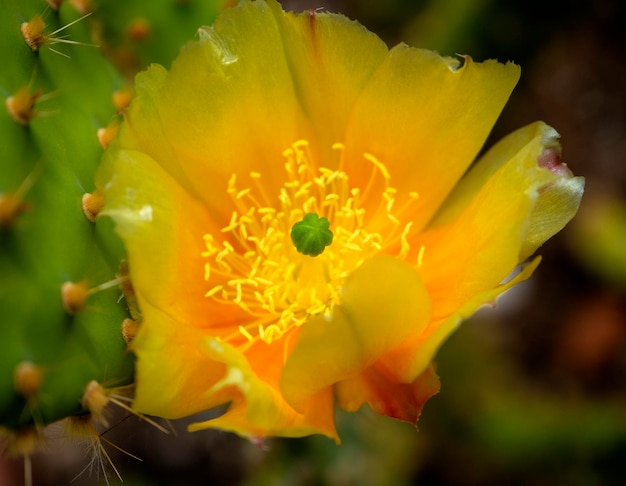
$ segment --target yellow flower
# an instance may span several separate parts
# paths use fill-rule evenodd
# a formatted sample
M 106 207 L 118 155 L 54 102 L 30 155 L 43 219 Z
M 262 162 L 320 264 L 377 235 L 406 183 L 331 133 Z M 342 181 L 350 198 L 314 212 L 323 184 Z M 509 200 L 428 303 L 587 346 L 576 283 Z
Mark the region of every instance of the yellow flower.
M 531 274 L 538 262 L 536 258 L 511 279 L 509 274 L 575 214 L 584 185 L 560 163 L 556 131 L 538 122 L 509 135 L 489 151 L 465 176 L 519 77 L 517 65 L 443 58 L 432 52 L 400 45 L 389 50 L 379 38 L 343 16 L 324 13 L 285 14 L 275 0 L 245 2 L 221 15 L 213 26 L 200 29 L 199 40 L 185 47 L 169 72 L 157 64 L 137 77 L 135 101 L 127 111 L 118 138 L 107 151 L 96 182 L 107 198 L 104 213 L 112 217 L 127 248 L 131 277 L 144 320 L 131 347 L 138 357 L 135 409 L 150 414 L 174 419 L 230 402 L 228 410 L 218 418 L 190 426 L 192 430 L 216 426 L 248 436 L 325 434 L 335 438 L 334 404 L 352 412 L 367 403 L 379 413 L 416 423 L 424 402 L 440 388 L 431 361 L 438 347 L 465 316 Z M 317 257 L 297 252 L 295 242 L 313 250 Z M 290 237 L 293 227 L 311 213 L 305 224 Z

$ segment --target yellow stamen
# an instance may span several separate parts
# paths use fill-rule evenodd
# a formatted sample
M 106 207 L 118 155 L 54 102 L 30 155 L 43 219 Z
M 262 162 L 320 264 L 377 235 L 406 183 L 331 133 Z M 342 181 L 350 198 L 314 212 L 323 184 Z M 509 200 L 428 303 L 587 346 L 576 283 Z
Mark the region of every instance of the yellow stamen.
M 218 233 L 204 235 L 205 279 L 209 285 L 205 296 L 223 305 L 230 303 L 244 310 L 250 319 L 244 319 L 233 333 L 222 337 L 239 346 L 247 346 L 259 339 L 270 344 L 316 315 L 331 315 L 335 305 L 341 303 L 341 290 L 345 279 L 366 259 L 390 247 L 400 247 L 399 258 L 405 258 L 410 252 L 409 236 L 412 221 L 402 221 L 403 209 L 394 209 L 396 200 L 414 202 L 417 198 L 417 192 L 399 195 L 397 190 L 389 185 L 391 176 L 386 166 L 368 152 L 362 156 L 371 163 L 371 175 L 366 188 L 351 187 L 348 175 L 343 171 L 316 166 L 309 143 L 299 139 L 283 152 L 285 181 L 275 194 L 267 196 L 261 183 L 262 173 L 249 172 L 251 187 L 241 187 L 235 174 L 230 177 L 226 189 L 232 203 L 231 219 Z M 325 251 L 314 258 L 298 253 L 291 242 L 290 229 L 311 211 L 329 220 L 334 234 L 333 242 Z M 372 230 L 372 221 L 379 227 L 382 220 L 375 218 L 381 210 L 394 225 L 385 235 Z M 381 191 L 375 199 L 367 194 L 375 184 L 381 185 Z M 339 157 L 343 158 L 343 144 L 335 143 L 332 148 L 339 151 Z M 278 205 L 270 206 L 271 201 L 278 201 Z

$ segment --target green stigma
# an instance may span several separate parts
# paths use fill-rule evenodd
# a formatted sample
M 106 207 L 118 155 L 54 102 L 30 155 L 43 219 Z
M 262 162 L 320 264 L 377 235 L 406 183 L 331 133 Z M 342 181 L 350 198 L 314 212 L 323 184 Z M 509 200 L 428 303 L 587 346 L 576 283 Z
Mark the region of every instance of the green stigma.
M 320 254 L 324 251 L 325 247 L 331 244 L 333 240 L 333 232 L 329 229 L 330 223 L 326 217 L 320 217 L 315 213 L 307 213 L 302 220 L 294 224 L 290 232 L 291 239 L 298 252 L 314 257 Z

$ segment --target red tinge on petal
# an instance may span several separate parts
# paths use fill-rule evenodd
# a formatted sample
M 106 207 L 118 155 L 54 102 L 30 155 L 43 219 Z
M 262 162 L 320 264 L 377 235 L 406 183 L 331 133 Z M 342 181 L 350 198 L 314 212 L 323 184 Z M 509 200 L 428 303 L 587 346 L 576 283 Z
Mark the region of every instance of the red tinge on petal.
M 554 148 L 550 148 L 543 151 L 538 158 L 538 162 L 540 167 L 544 167 L 552 172 L 556 175 L 568 177 L 573 177 L 572 173 L 569 169 L 566 164 L 561 161 L 560 151 Z

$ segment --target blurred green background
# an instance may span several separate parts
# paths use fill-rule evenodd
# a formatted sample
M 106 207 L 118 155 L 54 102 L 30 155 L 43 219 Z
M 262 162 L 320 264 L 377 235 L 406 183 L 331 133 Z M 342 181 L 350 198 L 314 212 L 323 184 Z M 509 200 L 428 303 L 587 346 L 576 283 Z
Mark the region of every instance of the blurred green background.
M 625 3 L 620 0 L 554 1 L 438 0 L 362 0 L 312 1 L 284 0 L 284 7 L 297 10 L 321 7 L 346 14 L 373 30 L 391 45 L 401 41 L 448 55 L 469 54 L 475 59 L 513 60 L 522 66 L 522 78 L 488 143 L 538 118 L 554 126 L 562 134 L 563 158 L 575 174 L 587 176 L 587 187 L 581 210 L 573 222 L 539 251 L 545 258 L 533 278 L 502 297 L 496 310 L 481 310 L 444 345 L 437 358 L 442 390 L 426 404 L 417 432 L 411 425 L 375 416 L 371 411 L 338 415 L 342 447 L 320 437 L 294 440 L 274 439 L 255 445 L 228 433 L 209 431 L 186 434 L 184 421 L 172 425 L 180 432 L 167 436 L 132 417 L 120 416 L 104 437 L 143 460 L 139 462 L 105 444 L 127 485 L 433 485 L 550 484 L 585 485 L 626 484 L 626 126 Z M 70 484 L 79 486 L 106 483 L 97 458 L 88 451 L 88 444 L 65 442 L 52 427 L 48 449 L 34 457 L 34 485 Z M 110 467 L 104 466 L 111 485 L 119 482 Z

